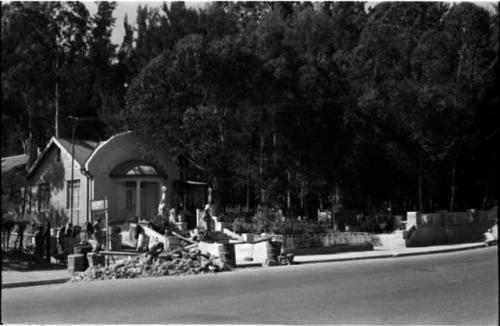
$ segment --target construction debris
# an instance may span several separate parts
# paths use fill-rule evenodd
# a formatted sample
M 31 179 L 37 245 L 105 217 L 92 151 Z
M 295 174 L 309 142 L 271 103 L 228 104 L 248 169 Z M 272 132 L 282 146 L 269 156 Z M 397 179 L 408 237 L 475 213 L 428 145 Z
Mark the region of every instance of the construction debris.
M 100 266 L 95 266 L 89 267 L 85 272 L 75 272 L 70 282 L 82 282 L 98 280 L 163 276 L 184 275 L 206 273 L 214 273 L 232 269 L 218 258 L 208 253 L 202 253 L 198 248 L 184 249 L 179 248 L 174 250 L 164 251 L 160 253 L 154 252 L 141 255 L 134 258 L 122 260 L 106 267 Z

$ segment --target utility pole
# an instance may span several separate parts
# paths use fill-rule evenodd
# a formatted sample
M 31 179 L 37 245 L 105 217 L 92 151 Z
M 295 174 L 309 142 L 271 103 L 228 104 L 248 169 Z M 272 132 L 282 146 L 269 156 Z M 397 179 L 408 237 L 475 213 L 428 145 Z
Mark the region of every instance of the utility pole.
M 73 224 L 73 201 L 74 181 L 74 151 L 75 133 L 76 125 L 78 121 L 77 119 L 73 120 L 72 117 L 69 118 L 73 121 L 72 126 L 72 156 L 71 171 L 70 192 L 70 219 L 72 226 Z
M 98 119 L 94 117 L 87 117 L 83 118 L 83 117 L 68 116 L 68 119 L 72 121 L 72 150 L 71 157 L 72 155 L 71 164 L 71 178 L 70 185 L 68 185 L 70 188 L 70 220 L 72 225 L 73 223 L 73 202 L 74 182 L 74 170 L 75 152 L 74 154 L 75 148 L 75 139 L 76 125 L 80 122 L 92 121 L 96 121 Z

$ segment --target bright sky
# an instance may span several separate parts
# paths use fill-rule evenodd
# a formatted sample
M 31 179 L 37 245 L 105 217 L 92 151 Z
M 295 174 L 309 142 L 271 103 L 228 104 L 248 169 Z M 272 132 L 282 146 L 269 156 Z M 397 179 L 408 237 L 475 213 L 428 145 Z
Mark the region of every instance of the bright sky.
M 121 44 L 125 31 L 123 25 L 123 21 L 126 14 L 128 17 L 128 22 L 131 24 L 135 24 L 136 18 L 136 10 L 139 5 L 143 6 L 146 5 L 152 8 L 156 7 L 160 8 L 163 4 L 164 1 L 117 1 L 117 7 L 114 12 L 113 16 L 116 20 L 112 35 L 111 40 L 113 44 Z M 203 6 L 205 2 L 201 1 L 185 1 L 187 7 L 199 8 Z M 92 15 L 97 11 L 97 5 L 95 2 L 91 2 L 85 1 L 84 3 Z M 165 1 L 167 4 L 171 1 Z
M 111 39 L 112 43 L 119 45 L 122 42 L 125 31 L 123 25 L 124 16 L 127 15 L 129 24 L 135 24 L 136 16 L 136 12 L 138 5 L 148 5 L 148 7 L 161 7 L 164 1 L 118 1 L 117 6 L 113 15 L 116 19 L 115 25 Z M 495 0 L 484 0 L 482 1 L 470 1 L 487 8 L 493 11 Z M 186 6 L 194 8 L 201 8 L 209 1 L 193 1 L 185 0 Z M 84 2 L 91 14 L 95 13 L 97 9 L 97 6 L 95 2 L 88 2 Z M 369 5 L 375 5 L 382 1 L 370 1 Z M 172 1 L 165 1 L 168 3 Z

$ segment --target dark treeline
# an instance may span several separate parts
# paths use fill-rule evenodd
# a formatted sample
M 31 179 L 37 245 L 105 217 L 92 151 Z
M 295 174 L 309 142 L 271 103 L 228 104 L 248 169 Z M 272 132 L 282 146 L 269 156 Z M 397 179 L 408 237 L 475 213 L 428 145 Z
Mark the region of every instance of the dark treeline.
M 491 12 L 472 3 L 390 2 L 369 8 L 362 2 L 296 3 L 289 2 L 213 3 L 200 10 L 187 8 L 182 2 L 174 2 L 159 9 L 139 5 L 135 24 L 124 19 L 125 34 L 121 45 L 113 45 L 109 40 L 115 22 L 112 16 L 116 3 L 99 1 L 97 14 L 91 15 L 81 2 L 12 2 L 2 5 L 2 156 L 20 153 L 30 133 L 42 147 L 54 133 L 55 111 L 59 110 L 60 136 L 69 138 L 71 129 L 66 116 L 98 116 L 103 124 L 79 125 L 78 138 L 102 138 L 121 130 L 134 129 L 152 145 L 160 145 L 200 166 L 214 189 L 214 197 L 220 205 L 256 206 L 262 204 L 304 214 L 342 202 L 345 207 L 370 210 L 390 205 L 393 211 L 486 208 L 496 204 L 497 192 L 496 178 L 498 129 L 498 6 Z

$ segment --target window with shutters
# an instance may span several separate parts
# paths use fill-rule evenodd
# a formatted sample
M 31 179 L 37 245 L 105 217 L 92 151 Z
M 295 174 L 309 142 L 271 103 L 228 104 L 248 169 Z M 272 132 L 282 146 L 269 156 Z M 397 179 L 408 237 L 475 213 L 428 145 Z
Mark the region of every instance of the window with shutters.
M 80 180 L 74 180 L 70 181 L 67 181 L 67 209 L 71 209 L 71 198 L 73 198 L 73 206 L 72 204 L 73 209 L 78 209 L 80 205 Z

